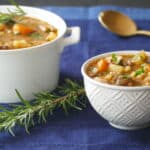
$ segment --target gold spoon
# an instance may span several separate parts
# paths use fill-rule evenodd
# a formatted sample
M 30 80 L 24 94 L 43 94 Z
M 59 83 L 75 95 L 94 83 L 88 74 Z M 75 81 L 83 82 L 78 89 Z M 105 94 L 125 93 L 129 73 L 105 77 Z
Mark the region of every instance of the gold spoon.
M 120 36 L 125 36 L 125 37 L 129 36 L 138 35 L 143 35 L 150 36 L 150 31 L 140 30 L 137 29 L 137 25 L 136 24 L 132 19 L 125 15 L 119 12 L 112 10 L 107 10 L 109 11 L 104 11 L 99 14 L 98 17 L 99 22 L 101 23 L 103 27 L 104 27 L 108 30 Z

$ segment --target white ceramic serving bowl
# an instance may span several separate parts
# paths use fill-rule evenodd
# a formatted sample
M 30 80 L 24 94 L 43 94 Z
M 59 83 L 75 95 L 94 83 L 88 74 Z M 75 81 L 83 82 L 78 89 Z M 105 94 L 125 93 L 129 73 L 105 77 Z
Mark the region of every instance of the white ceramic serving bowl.
M 81 69 L 84 80 L 84 84 L 87 96 L 92 106 L 96 111 L 99 114 L 104 118 L 113 126 L 120 129 L 131 130 L 142 128 L 150 126 L 150 86 L 124 87 L 126 86 L 117 86 L 99 82 L 94 80 L 88 76 L 85 72 L 86 69 L 89 63 L 98 58 L 106 57 L 107 56 L 113 54 L 111 53 L 122 54 L 134 54 L 138 52 L 139 51 L 117 51 L 115 52 L 107 53 L 100 55 L 99 55 L 88 60 L 83 64 Z M 148 53 L 147 51 L 148 55 L 150 55 L 149 51 Z
M 37 46 L 32 47 L 13 50 L 0 50 L 0 103 L 7 103 L 18 102 L 19 100 L 15 93 L 15 89 L 19 90 L 19 91 L 24 98 L 31 100 L 33 97 L 33 93 L 39 92 L 43 90 L 47 90 L 52 91 L 57 85 L 58 80 L 59 76 L 59 65 L 60 55 L 64 47 L 70 45 L 74 44 L 79 42 L 80 38 L 80 27 L 74 27 L 68 28 L 65 22 L 62 18 L 55 14 L 51 12 L 36 8 L 31 7 L 21 6 L 22 9 L 26 12 L 28 16 L 34 17 L 45 21 L 55 26 L 58 30 L 58 37 L 54 41 L 50 42 Z M 0 5 L 0 11 L 7 12 L 7 9 L 14 9 L 14 6 L 4 5 Z

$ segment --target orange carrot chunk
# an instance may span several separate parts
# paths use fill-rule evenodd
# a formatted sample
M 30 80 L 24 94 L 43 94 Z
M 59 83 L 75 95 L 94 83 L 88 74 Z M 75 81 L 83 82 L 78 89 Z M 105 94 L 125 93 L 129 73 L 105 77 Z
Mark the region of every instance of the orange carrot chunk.
M 0 31 L 4 31 L 6 29 L 6 25 L 2 23 L 0 23 Z
M 107 71 L 109 63 L 108 65 L 108 63 L 105 59 L 101 59 L 101 60 L 97 62 L 97 66 L 100 72 L 101 71 Z
M 14 34 L 18 34 L 27 35 L 35 31 L 31 28 L 25 25 L 21 24 L 15 24 L 13 27 L 13 32 Z

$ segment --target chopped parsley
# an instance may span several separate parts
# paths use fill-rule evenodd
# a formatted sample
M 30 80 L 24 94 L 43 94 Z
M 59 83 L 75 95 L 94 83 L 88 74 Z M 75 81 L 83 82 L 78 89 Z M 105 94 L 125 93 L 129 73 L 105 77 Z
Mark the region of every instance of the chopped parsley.
M 30 37 L 37 39 L 41 39 L 42 37 L 43 36 L 39 33 L 37 32 L 33 32 L 35 33 L 30 34 Z
M 135 71 L 135 76 L 136 76 L 140 75 L 144 73 L 144 68 L 141 68 Z
M 117 58 L 116 54 L 112 54 L 112 61 L 115 63 L 117 63 Z

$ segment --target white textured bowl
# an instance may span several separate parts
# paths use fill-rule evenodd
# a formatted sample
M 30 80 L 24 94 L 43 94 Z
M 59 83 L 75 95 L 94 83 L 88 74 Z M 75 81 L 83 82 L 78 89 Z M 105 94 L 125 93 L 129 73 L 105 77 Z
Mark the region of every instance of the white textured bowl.
M 132 130 L 143 128 L 150 126 L 150 86 L 124 87 L 126 86 L 117 86 L 99 82 L 94 80 L 87 75 L 85 71 L 89 63 L 98 58 L 106 57 L 107 56 L 113 54 L 111 53 L 124 54 L 134 54 L 140 51 L 114 51 L 116 52 L 107 53 L 100 55 L 99 55 L 88 60 L 83 64 L 81 69 L 83 77 L 84 77 L 84 84 L 87 96 L 92 106 L 96 111 L 99 114 L 109 122 L 109 124 L 119 129 Z M 147 51 L 148 55 L 150 55 L 149 51 L 148 53 Z

